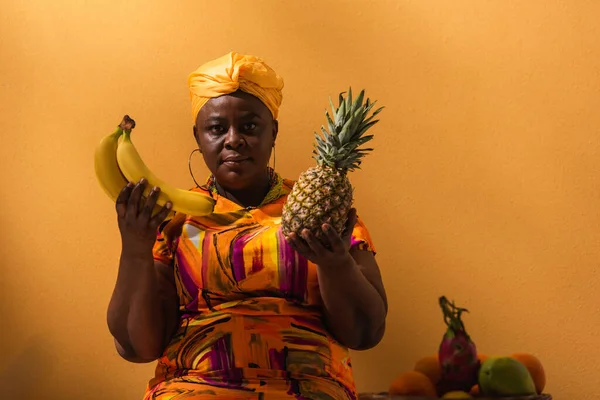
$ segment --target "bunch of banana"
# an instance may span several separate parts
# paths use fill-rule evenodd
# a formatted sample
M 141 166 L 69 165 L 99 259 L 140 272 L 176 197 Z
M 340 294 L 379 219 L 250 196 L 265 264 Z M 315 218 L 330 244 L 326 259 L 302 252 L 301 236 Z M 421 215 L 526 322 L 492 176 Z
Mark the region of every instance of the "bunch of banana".
M 126 115 L 121 123 L 114 132 L 103 138 L 97 147 L 95 153 L 95 171 L 97 179 L 101 187 L 111 200 L 116 201 L 121 191 L 129 182 L 136 183 L 144 177 L 148 182 L 143 196 L 148 196 L 152 187 L 156 186 L 161 189 L 154 211 L 158 211 L 169 200 L 172 204 L 171 213 L 178 212 L 195 216 L 204 216 L 213 213 L 215 201 L 211 197 L 198 192 L 189 191 L 173 187 L 154 175 L 145 164 L 131 140 L 131 131 L 135 126 L 135 122 Z

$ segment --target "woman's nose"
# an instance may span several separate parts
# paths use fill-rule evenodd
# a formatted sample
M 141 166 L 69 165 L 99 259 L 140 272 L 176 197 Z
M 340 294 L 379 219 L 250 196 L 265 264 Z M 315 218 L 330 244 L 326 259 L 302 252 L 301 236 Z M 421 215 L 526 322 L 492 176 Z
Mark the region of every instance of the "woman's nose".
M 245 141 L 243 137 L 236 128 L 232 126 L 228 131 L 225 138 L 225 142 L 224 144 L 226 148 L 231 149 L 235 149 L 240 147 L 244 145 Z

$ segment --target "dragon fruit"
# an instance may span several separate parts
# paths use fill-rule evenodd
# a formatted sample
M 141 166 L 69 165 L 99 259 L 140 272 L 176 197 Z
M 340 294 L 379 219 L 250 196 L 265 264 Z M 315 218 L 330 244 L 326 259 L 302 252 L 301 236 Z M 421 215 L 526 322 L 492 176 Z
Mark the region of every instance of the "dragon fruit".
M 445 296 L 439 297 L 439 303 L 442 309 L 447 330 L 439 346 L 438 355 L 442 376 L 437 386 L 438 393 L 442 395 L 450 391 L 464 391 L 468 393 L 475 384 L 477 384 L 480 365 L 477 355 L 476 345 L 471 339 L 465 328 L 461 318 L 463 312 L 468 312 L 467 309 L 455 307 L 454 302 L 449 302 Z

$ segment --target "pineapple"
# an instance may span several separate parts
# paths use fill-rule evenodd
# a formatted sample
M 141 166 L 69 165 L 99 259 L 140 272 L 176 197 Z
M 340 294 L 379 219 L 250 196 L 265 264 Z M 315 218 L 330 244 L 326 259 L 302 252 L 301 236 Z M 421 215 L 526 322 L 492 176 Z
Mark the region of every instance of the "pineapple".
M 364 90 L 353 100 L 351 87 L 345 99 L 343 91 L 339 96 L 339 105 L 336 109 L 331 99 L 332 116 L 326 111 L 328 130 L 322 125 L 322 137 L 315 132 L 315 141 L 313 153 L 316 165 L 303 172 L 295 183 L 282 210 L 282 232 L 286 236 L 293 232 L 300 237 L 302 230 L 306 228 L 321 242 L 327 243 L 321 228 L 324 223 L 330 224 L 339 235 L 343 234 L 348 214 L 353 202 L 353 188 L 347 176 L 348 171 L 358 170 L 364 155 L 373 149 L 367 148 L 359 149 L 360 146 L 372 139 L 374 135 L 365 135 L 366 131 L 380 120 L 372 120 L 383 108 L 376 109 L 370 117 L 366 118 L 375 103 L 367 98 L 363 105 Z

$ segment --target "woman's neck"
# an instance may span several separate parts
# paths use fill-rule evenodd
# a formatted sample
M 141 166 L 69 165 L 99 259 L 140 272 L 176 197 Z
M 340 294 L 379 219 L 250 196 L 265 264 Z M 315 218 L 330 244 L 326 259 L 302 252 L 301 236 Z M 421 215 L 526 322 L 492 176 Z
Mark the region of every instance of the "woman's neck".
M 231 189 L 221 186 L 215 179 L 215 185 L 217 190 L 220 195 L 235 203 L 240 205 L 245 208 L 254 208 L 260 205 L 269 191 L 271 186 L 271 180 L 265 176 L 265 178 L 247 188 L 239 189 Z

